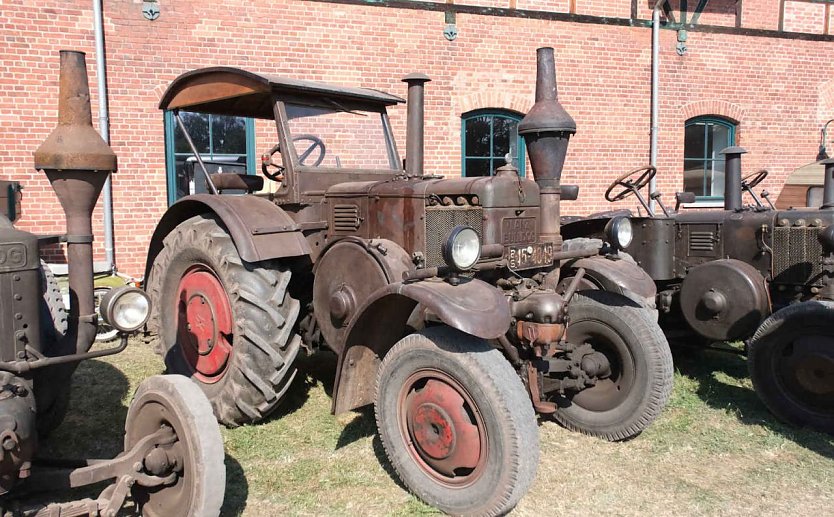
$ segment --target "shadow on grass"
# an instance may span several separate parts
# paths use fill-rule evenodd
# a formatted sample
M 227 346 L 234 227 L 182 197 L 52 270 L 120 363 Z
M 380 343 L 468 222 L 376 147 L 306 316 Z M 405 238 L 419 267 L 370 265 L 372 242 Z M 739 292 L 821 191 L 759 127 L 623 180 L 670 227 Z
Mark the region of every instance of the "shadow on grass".
M 718 409 L 730 409 L 737 417 L 739 421 L 747 425 L 759 425 L 793 442 L 826 458 L 834 458 L 834 438 L 825 434 L 805 429 L 799 429 L 783 423 L 770 413 L 751 388 L 731 385 L 718 379 L 715 373 L 721 373 L 733 379 L 745 379 L 749 376 L 745 357 L 724 352 L 683 347 L 673 347 L 674 363 L 677 369 L 698 382 L 697 396 L 709 406 Z
M 247 481 L 243 469 L 236 459 L 226 453 L 225 459 L 226 473 L 226 491 L 221 509 L 220 514 L 225 516 L 234 515 L 240 515 L 245 510 L 249 491 Z
M 296 364 L 298 371 L 284 398 L 275 411 L 266 418 L 263 422 L 269 422 L 283 417 L 293 413 L 302 407 L 309 398 L 309 391 L 320 383 L 328 397 L 332 397 L 338 358 L 333 352 L 317 352 L 311 355 L 306 355 L 298 358 Z
M 396 484 L 404 491 L 411 493 L 411 490 L 404 485 L 389 460 L 380 438 L 377 434 L 373 439 L 372 442 L 374 453 L 383 469 Z
M 376 432 L 376 426 L 374 410 L 374 406 L 371 405 L 356 409 L 359 415 L 347 424 L 342 431 L 337 442 L 336 449 L 338 450 L 359 440 L 366 437 L 373 436 Z

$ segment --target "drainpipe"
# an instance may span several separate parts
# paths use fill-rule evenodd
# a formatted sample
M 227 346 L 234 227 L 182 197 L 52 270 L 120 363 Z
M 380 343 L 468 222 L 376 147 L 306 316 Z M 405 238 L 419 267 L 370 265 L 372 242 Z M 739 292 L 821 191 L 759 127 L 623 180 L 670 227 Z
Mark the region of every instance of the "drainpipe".
M 659 73 L 659 44 L 660 22 L 660 10 L 661 0 L 655 4 L 652 14 L 652 47 L 651 96 L 650 162 L 651 165 L 656 167 L 657 157 L 658 121 Z M 656 178 L 652 177 L 649 184 L 649 194 L 653 193 L 656 189 Z M 655 200 L 650 198 L 649 205 L 650 211 L 654 213 L 655 207 Z
M 93 0 L 96 61 L 98 100 L 99 133 L 106 144 L 110 145 L 110 136 L 108 102 L 108 93 L 106 79 L 106 63 L 104 45 L 104 31 L 102 5 L 102 0 Z M 105 237 L 105 261 L 104 270 L 109 273 L 115 273 L 114 235 L 113 224 L 113 211 L 111 178 L 109 174 L 103 188 L 103 222 Z M 95 268 L 98 273 L 101 268 Z

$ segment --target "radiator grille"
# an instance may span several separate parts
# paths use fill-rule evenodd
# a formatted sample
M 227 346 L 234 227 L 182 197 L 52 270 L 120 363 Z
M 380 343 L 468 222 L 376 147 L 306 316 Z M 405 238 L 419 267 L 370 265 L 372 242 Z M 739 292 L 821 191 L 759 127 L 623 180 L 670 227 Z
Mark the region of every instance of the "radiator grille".
M 690 252 L 714 252 L 715 238 L 713 231 L 693 231 L 690 233 L 689 244 Z
M 334 231 L 339 232 L 354 232 L 359 229 L 360 224 L 359 207 L 355 205 L 340 204 L 333 207 L 333 217 Z
M 821 228 L 815 227 L 775 227 L 773 237 L 773 277 L 775 283 L 803 284 L 821 286 L 821 268 L 822 250 L 818 237 Z
M 442 246 L 449 233 L 455 226 L 464 225 L 472 227 L 479 235 L 483 236 L 482 228 L 483 222 L 483 209 L 479 207 L 426 207 L 426 267 L 433 267 L 445 264 L 442 257 Z

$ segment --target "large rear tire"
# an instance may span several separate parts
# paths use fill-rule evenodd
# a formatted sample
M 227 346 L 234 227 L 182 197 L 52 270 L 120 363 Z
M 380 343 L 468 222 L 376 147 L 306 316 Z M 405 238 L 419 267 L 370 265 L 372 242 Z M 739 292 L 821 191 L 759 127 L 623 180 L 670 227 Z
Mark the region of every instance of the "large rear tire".
M 149 329 L 159 335 L 158 352 L 162 354 L 169 372 L 188 376 L 200 386 L 209 399 L 219 422 L 229 426 L 258 422 L 276 408 L 296 375 L 295 359 L 300 347 L 300 337 L 293 331 L 299 312 L 299 302 L 287 293 L 291 272 L 277 262 L 247 263 L 241 259 L 228 233 L 216 220 L 208 216 L 196 216 L 182 223 L 164 239 L 164 246 L 154 262 L 148 285 L 154 308 Z
M 594 351 L 604 354 L 611 367 L 610 376 L 597 380 L 596 385 L 574 392 L 556 395 L 554 399 L 558 408 L 553 417 L 566 428 L 612 441 L 624 440 L 639 434 L 657 418 L 667 403 L 673 387 L 672 356 L 666 339 L 653 317 L 652 312 L 617 294 L 603 291 L 586 291 L 573 297 L 569 307 L 568 341 L 575 345 L 590 344 Z
M 792 425 L 809 427 L 821 431 L 834 434 L 834 302 L 810 301 L 788 306 L 774 313 L 762 323 L 748 344 L 748 364 L 754 389 L 764 404 L 777 418 Z
M 386 354 L 378 373 L 376 391 L 376 419 L 382 444 L 395 470 L 406 486 L 421 499 L 449 514 L 486 515 L 501 515 L 511 510 L 528 490 L 535 476 L 539 454 L 537 422 L 529 398 L 519 377 L 502 355 L 482 340 L 446 327 L 433 327 L 403 338 Z

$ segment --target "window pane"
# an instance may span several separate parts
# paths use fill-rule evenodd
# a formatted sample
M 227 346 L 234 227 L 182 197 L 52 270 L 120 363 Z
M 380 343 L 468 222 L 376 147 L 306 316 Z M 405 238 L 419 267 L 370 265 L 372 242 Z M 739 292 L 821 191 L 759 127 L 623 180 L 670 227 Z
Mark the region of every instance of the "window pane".
M 481 156 L 486 157 L 490 156 L 490 123 L 491 117 L 487 115 L 483 116 L 479 116 L 468 119 L 465 123 L 465 146 L 466 156 Z
M 180 112 L 180 116 L 187 131 L 194 143 L 197 149 L 201 153 L 209 153 L 208 115 L 184 112 Z M 178 124 L 175 123 L 174 141 L 175 153 L 193 153 Z
M 705 195 L 720 197 L 724 197 L 725 165 L 724 159 L 719 159 L 706 162 L 707 172 L 707 187 L 708 191 Z M 719 154 L 719 158 L 723 158 L 723 156 Z
M 692 124 L 685 127 L 685 135 L 684 158 L 703 158 L 704 150 L 704 124 Z
M 466 167 L 465 176 L 490 176 L 490 159 L 485 159 L 470 158 L 466 159 Z
M 510 143 L 511 139 L 517 139 L 517 122 L 508 118 L 498 117 L 493 117 L 493 157 L 503 157 L 510 152 Z
M 245 119 L 241 117 L 223 116 L 212 116 L 211 121 L 212 122 L 214 154 L 246 154 L 246 138 Z
M 704 192 L 704 170 L 705 164 L 703 160 L 686 160 L 684 166 L 684 191 L 689 192 L 693 192 L 697 196 L 709 195 Z
M 730 134 L 729 128 L 723 125 L 717 124 L 711 124 L 710 128 L 712 132 L 712 139 L 715 153 L 719 157 L 718 153 L 731 145 L 729 140 Z

